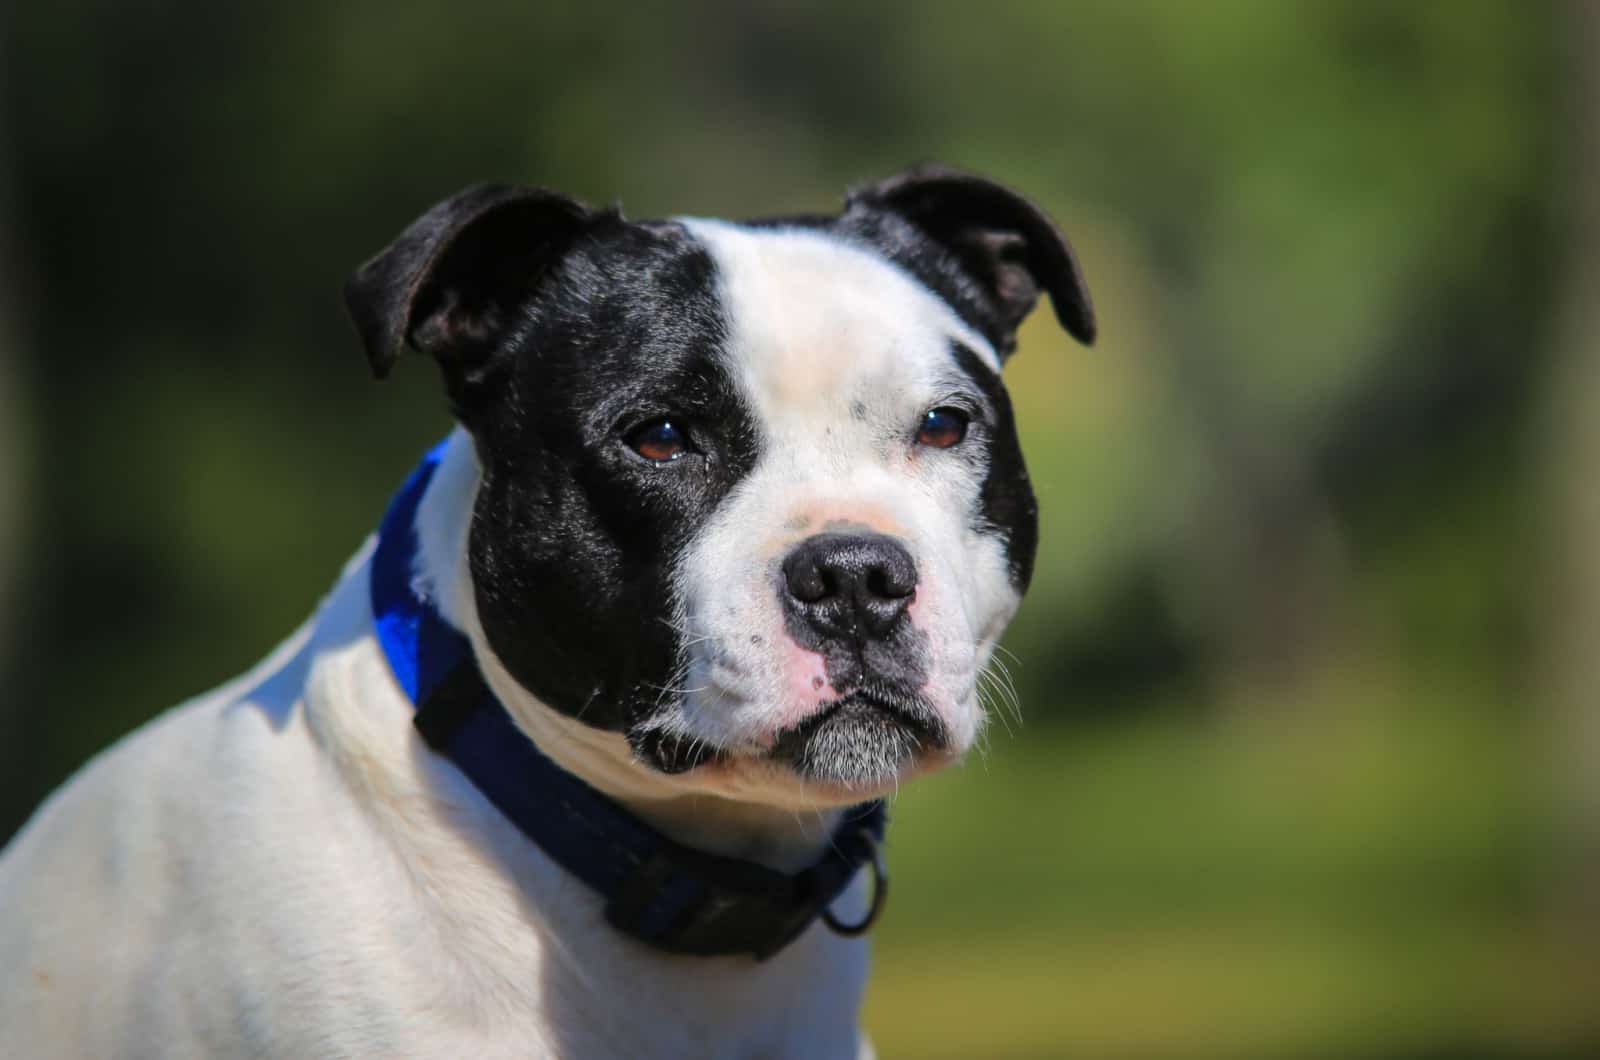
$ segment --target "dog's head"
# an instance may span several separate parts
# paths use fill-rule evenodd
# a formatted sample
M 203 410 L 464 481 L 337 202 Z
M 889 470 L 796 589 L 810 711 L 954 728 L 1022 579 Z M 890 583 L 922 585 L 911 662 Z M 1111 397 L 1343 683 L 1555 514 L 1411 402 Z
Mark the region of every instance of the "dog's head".
M 480 470 L 465 551 L 478 623 L 498 663 L 545 708 L 625 737 L 642 768 L 784 801 L 857 801 L 966 751 L 982 723 L 977 679 L 1029 581 L 1036 544 L 1036 510 L 1000 370 L 1023 318 L 1046 291 L 1064 328 L 1086 343 L 1095 333 L 1089 299 L 1067 242 L 1037 207 L 984 178 L 924 167 L 851 192 L 841 214 L 737 223 L 691 219 L 637 223 L 544 190 L 475 186 L 433 208 L 351 278 L 345 294 L 376 374 L 382 378 L 406 345 L 435 357 L 456 416 L 470 434 Z

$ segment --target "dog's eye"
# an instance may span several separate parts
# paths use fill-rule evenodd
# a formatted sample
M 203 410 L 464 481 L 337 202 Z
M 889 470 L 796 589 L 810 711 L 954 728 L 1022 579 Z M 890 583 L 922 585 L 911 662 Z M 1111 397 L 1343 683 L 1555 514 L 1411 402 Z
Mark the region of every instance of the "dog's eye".
M 662 463 L 673 461 L 690 451 L 688 435 L 684 429 L 669 418 L 661 418 L 647 422 L 632 430 L 626 437 L 625 441 L 635 452 L 652 461 Z
M 940 407 L 928 411 L 921 420 L 916 438 L 918 443 L 934 448 L 943 449 L 957 445 L 965 438 L 970 416 L 961 410 L 953 407 Z

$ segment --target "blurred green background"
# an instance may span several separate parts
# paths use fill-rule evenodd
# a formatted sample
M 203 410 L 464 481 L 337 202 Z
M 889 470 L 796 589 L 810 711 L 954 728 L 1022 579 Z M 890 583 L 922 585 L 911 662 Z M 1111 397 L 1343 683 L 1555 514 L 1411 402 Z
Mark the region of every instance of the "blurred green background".
M 930 158 L 996 175 L 1044 203 L 1076 243 L 1101 314 L 1102 342 L 1078 349 L 1038 312 L 1009 371 L 1044 516 L 1039 572 L 1004 656 L 1023 718 L 997 718 L 981 756 L 900 796 L 890 852 L 895 883 L 865 1017 L 884 1057 L 1571 1058 L 1600 1056 L 1600 190 L 1600 4 L 1491 0 L 1399 5 L 1373 0 L 1104 4 L 703 0 L 671 6 L 58 0 L 0 8 L 0 838 L 89 754 L 167 706 L 248 666 L 307 614 L 424 446 L 448 428 L 431 366 L 418 360 L 381 387 L 371 382 L 336 295 L 344 274 L 434 200 L 477 178 L 543 183 L 644 216 L 830 210 L 846 185 Z

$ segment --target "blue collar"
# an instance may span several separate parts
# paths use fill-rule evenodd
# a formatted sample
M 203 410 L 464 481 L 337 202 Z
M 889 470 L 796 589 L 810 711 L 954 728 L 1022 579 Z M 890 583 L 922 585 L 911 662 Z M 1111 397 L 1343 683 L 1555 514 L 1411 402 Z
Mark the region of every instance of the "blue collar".
M 850 809 L 822 859 L 798 874 L 786 875 L 758 864 L 692 850 L 667 838 L 547 758 L 517 727 L 484 682 L 468 640 L 446 621 L 415 585 L 416 511 L 445 447 L 443 442 L 429 452 L 392 501 L 380 529 L 370 576 L 371 603 L 378 637 L 398 683 L 417 707 L 415 725 L 431 749 L 449 759 L 530 841 L 606 900 L 605 915 L 615 928 L 660 950 L 691 954 L 749 954 L 763 960 L 791 942 L 819 916 L 841 934 L 859 934 L 868 928 L 880 909 L 886 883 L 877 850 L 886 817 L 881 801 Z M 863 864 L 874 864 L 876 891 L 868 917 L 858 925 L 840 925 L 827 910 Z

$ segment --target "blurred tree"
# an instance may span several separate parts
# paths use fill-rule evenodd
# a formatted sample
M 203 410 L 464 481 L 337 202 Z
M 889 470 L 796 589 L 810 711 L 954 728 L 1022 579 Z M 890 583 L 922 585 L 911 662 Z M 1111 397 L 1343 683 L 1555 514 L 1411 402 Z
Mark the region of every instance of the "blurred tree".
M 1554 706 L 1553 757 L 1560 764 L 1555 791 L 1563 806 L 1558 905 L 1565 914 L 1560 930 L 1580 929 L 1589 945 L 1600 945 L 1600 477 L 1600 205 L 1600 26 L 1600 7 L 1585 0 L 1571 0 L 1565 7 L 1570 65 L 1569 103 L 1559 117 L 1569 145 L 1566 270 L 1554 369 L 1550 374 L 1544 474 L 1548 543 L 1543 584 L 1548 591 L 1543 630 L 1544 687 Z
M 1149 302 L 1129 301 L 1104 260 L 1090 259 L 1097 296 L 1119 300 L 1105 316 L 1104 346 L 1116 356 L 1091 366 L 1102 377 L 1133 360 L 1141 390 L 1113 394 L 1120 408 L 1093 437 L 1069 423 L 1085 411 L 1044 386 L 1034 413 L 1060 419 L 1029 451 L 1083 520 L 1112 498 L 1117 510 L 1096 535 L 1073 539 L 1056 527 L 1040 578 L 1071 598 L 1063 609 L 1077 630 L 1063 637 L 1060 608 L 1047 629 L 1029 630 L 1034 687 L 1074 689 L 1088 647 L 1154 645 L 1130 657 L 1161 667 L 1176 654 L 1190 674 L 1278 673 L 1287 687 L 1350 647 L 1488 668 L 1506 665 L 1510 578 L 1483 577 L 1477 596 L 1445 606 L 1423 574 L 1443 576 L 1469 540 L 1503 551 L 1484 483 L 1500 481 L 1540 363 L 1553 232 L 1546 213 L 1554 182 L 1547 115 L 1555 76 L 1550 9 L 1491 0 L 1458 6 L 1230 0 L 1215 4 L 1005 5 L 986 10 L 980 28 L 952 2 L 906 24 L 914 82 L 952 84 L 925 127 L 934 152 L 999 169 L 1068 219 L 1138 218 L 1126 237 L 1139 271 L 1155 277 Z M 1063 588 L 1056 569 L 1076 547 L 1099 582 Z M 1409 569 L 1383 587 L 1355 584 L 1377 559 Z M 1461 510 L 1454 541 L 1430 542 L 1445 506 Z M 1097 378 L 1057 379 L 1077 391 L 1102 386 Z M 1068 356 L 1047 342 L 1030 356 Z M 1136 664 L 1126 688 L 1152 676 Z

